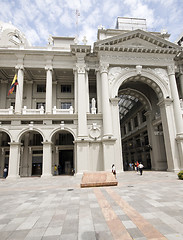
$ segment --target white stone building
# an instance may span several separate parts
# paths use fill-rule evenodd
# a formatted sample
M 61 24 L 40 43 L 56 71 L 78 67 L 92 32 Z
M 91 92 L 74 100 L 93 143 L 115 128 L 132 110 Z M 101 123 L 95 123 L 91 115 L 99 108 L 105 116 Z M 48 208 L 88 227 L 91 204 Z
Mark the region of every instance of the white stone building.
M 116 29 L 105 29 L 101 27 L 98 31 L 98 39 L 92 47 L 88 45 L 77 45 L 72 37 L 50 37 L 48 45 L 44 47 L 32 47 L 21 32 L 10 24 L 1 23 L 0 48 L 0 176 L 2 176 L 4 167 L 8 165 L 8 179 L 15 178 L 22 176 L 31 176 L 40 175 L 45 178 L 54 175 L 54 164 L 61 166 L 60 174 L 70 174 L 74 168 L 76 173 L 87 171 L 111 171 L 111 165 L 114 163 L 118 172 L 128 169 L 128 164 L 137 160 L 142 161 L 146 168 L 157 170 L 177 171 L 183 168 L 183 126 L 181 102 L 183 95 L 183 87 L 181 47 L 168 41 L 169 33 L 147 32 L 145 19 L 123 18 L 118 18 Z M 14 93 L 8 96 L 8 92 L 15 73 L 18 75 L 18 84 Z

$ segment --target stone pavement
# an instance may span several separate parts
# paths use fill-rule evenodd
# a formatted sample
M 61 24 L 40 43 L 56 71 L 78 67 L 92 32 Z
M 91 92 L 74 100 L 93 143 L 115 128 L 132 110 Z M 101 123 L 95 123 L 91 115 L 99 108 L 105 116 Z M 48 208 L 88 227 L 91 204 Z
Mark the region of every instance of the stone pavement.
M 165 172 L 153 172 L 145 171 L 142 176 L 134 172 L 126 172 L 117 174 L 118 186 L 91 188 L 80 188 L 81 176 L 56 176 L 48 179 L 36 178 L 21 178 L 15 181 L 0 179 L 0 240 L 20 240 L 24 239 L 29 240 L 105 240 L 119 239 L 128 240 L 134 239 L 137 240 L 156 239 L 183 240 L 183 181 L 177 179 L 177 173 Z

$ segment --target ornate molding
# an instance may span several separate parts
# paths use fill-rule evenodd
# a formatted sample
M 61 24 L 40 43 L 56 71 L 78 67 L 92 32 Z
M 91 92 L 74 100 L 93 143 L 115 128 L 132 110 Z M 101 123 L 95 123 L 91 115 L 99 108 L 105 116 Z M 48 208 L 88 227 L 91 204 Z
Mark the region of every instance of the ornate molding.
M 118 77 L 119 76 L 124 73 L 130 70 L 129 69 L 128 67 L 124 68 L 118 67 L 112 67 L 114 68 L 110 68 L 108 74 L 108 79 L 110 84 L 112 84 Z
M 86 64 L 84 63 L 80 64 L 76 64 L 76 69 L 79 74 L 85 74 L 86 72 Z
M 107 63 L 100 63 L 99 70 L 100 68 L 100 72 L 101 74 L 104 73 L 108 73 L 109 64 Z
M 166 70 L 162 68 L 148 68 L 146 69 L 154 73 L 155 75 L 160 76 L 161 80 L 162 78 L 167 84 L 169 82 L 169 78 Z
M 169 65 L 167 68 L 169 77 L 170 75 L 174 75 L 175 73 L 175 66 L 174 65 Z
M 53 67 L 51 66 L 45 66 L 45 70 L 47 71 L 50 70 L 48 71 L 53 71 Z
M 15 66 L 15 69 L 18 70 L 24 70 L 24 66 L 20 64 L 19 64 Z

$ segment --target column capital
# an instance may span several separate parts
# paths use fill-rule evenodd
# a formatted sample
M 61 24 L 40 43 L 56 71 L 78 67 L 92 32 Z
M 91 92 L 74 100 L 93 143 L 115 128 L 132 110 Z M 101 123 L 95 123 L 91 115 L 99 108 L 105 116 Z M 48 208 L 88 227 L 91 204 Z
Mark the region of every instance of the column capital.
M 24 70 L 24 66 L 20 64 L 19 64 L 15 66 L 15 69 L 18 70 Z
M 169 106 L 173 103 L 173 99 L 169 98 L 165 99 L 164 99 L 157 103 L 157 105 L 161 108 L 165 106 Z
M 167 66 L 168 73 L 169 77 L 171 75 L 175 75 L 175 67 L 172 63 L 172 65 Z
M 27 80 L 24 82 L 27 84 L 33 84 L 33 81 Z
M 47 141 L 42 142 L 43 145 L 52 145 L 54 143 L 50 141 L 45 140 Z
M 1 79 L 0 82 L 3 84 L 8 84 L 8 80 L 5 80 Z
M 110 102 L 111 102 L 113 106 L 118 106 L 118 105 L 120 98 L 116 97 L 114 98 L 110 98 Z
M 86 71 L 86 64 L 84 63 L 78 63 L 80 64 L 76 64 L 76 69 L 78 73 L 80 73 L 84 74 Z
M 100 71 L 100 73 L 108 73 L 109 64 L 107 63 L 100 63 L 99 69 Z
M 47 71 L 50 70 L 48 71 L 53 71 L 53 68 L 50 64 L 50 66 L 45 66 L 45 70 Z

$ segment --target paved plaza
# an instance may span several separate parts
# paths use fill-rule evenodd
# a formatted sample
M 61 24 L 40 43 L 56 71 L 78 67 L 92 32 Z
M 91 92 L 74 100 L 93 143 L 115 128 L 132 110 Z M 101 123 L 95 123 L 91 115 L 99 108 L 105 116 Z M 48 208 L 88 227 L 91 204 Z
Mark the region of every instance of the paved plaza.
M 19 240 L 23 239 L 30 240 L 100 240 L 105 240 L 120 239 L 129 240 L 133 239 L 137 240 L 156 239 L 162 240 L 166 239 L 175 240 L 183 240 L 183 181 L 177 179 L 177 173 L 167 172 L 155 172 L 145 171 L 141 177 L 135 172 L 126 172 L 117 174 L 118 186 L 93 188 L 80 188 L 81 176 L 56 176 L 48 179 L 36 178 L 21 178 L 15 181 L 0 179 L 0 240 Z

